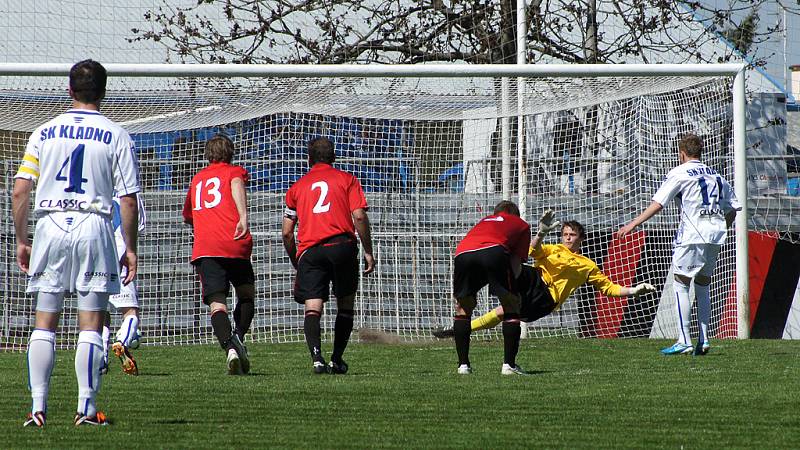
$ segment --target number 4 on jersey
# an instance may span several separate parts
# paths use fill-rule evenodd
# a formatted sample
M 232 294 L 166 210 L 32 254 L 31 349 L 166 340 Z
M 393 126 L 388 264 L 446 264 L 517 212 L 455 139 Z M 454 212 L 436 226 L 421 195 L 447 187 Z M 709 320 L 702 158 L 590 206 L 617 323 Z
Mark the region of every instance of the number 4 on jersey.
M 82 176 L 83 168 L 85 144 L 79 144 L 65 160 L 55 178 L 58 181 L 68 181 L 68 186 L 63 190 L 66 192 L 72 192 L 84 195 L 85 191 L 82 187 L 82 184 L 89 181 Z M 69 166 L 67 174 L 64 174 L 66 167 Z

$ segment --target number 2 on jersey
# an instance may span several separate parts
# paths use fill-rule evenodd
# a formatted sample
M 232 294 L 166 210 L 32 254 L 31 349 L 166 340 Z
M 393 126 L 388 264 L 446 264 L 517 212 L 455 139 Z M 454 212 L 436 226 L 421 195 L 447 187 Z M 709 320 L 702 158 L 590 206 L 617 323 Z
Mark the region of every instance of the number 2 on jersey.
M 202 180 L 195 185 L 195 201 L 193 210 L 197 211 L 203 209 L 203 207 L 208 208 L 212 208 L 220 204 L 222 196 L 219 190 L 220 186 L 220 179 L 216 177 L 213 177 L 205 180 L 205 197 L 210 196 L 212 201 L 202 200 L 201 195 L 203 192 L 203 186 L 204 182 Z
M 320 192 L 320 195 L 317 201 L 312 210 L 313 213 L 324 213 L 330 211 L 330 202 L 326 203 L 326 199 L 328 192 L 329 188 L 327 183 L 323 181 L 319 181 L 312 184 L 311 189 L 313 190 L 319 188 Z
M 89 181 L 83 177 L 83 167 L 85 144 L 78 145 L 64 161 L 60 169 L 55 178 L 58 181 L 68 181 L 68 186 L 63 190 L 66 192 L 73 192 L 79 194 L 84 194 L 85 190 L 83 189 L 82 184 Z M 64 172 L 69 164 L 68 172 L 65 175 Z

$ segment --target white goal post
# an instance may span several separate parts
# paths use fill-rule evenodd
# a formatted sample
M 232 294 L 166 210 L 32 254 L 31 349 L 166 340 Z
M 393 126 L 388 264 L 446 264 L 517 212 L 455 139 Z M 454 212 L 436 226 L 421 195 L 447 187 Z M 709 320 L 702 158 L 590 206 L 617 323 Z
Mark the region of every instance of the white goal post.
M 204 165 L 201 145 L 218 131 L 230 135 L 238 148 L 233 162 L 246 167 L 252 176 L 248 196 L 255 245 L 253 259 L 257 280 L 257 307 L 251 339 L 264 342 L 302 341 L 302 309 L 291 298 L 293 272 L 280 244 L 280 220 L 285 189 L 308 169 L 304 153 L 308 138 L 328 135 L 337 146 L 337 165 L 357 175 L 367 192 L 378 263 L 377 273 L 361 279 L 355 328 L 377 328 L 409 339 L 428 338 L 432 329 L 449 323 L 453 315 L 450 294 L 451 254 L 459 239 L 503 197 L 517 201 L 533 226 L 545 207 L 554 208 L 560 220 L 578 220 L 588 228 L 584 249 L 616 283 L 651 282 L 660 292 L 638 299 L 609 299 L 584 286 L 557 313 L 529 325 L 530 336 L 666 337 L 676 329 L 671 301 L 670 240 L 678 224 L 677 209 L 669 207 L 626 241 L 615 240 L 611 233 L 643 210 L 666 172 L 677 164 L 677 138 L 688 131 L 700 134 L 707 143 L 705 158 L 731 181 L 745 209 L 737 217 L 733 239 L 725 245 L 713 283 L 712 337 L 748 338 L 748 218 L 745 69 L 743 64 L 515 65 L 426 64 L 422 65 L 229 65 L 107 64 L 110 85 L 101 111 L 127 128 L 134 138 L 142 168 L 149 224 L 141 239 L 139 280 L 144 344 L 212 343 L 206 308 L 199 300 L 199 287 L 190 266 L 191 230 L 180 223 L 183 200 L 190 177 Z M 70 107 L 66 91 L 69 64 L 0 64 L 0 146 L 4 177 L 0 185 L 5 220 L 0 231 L 0 283 L 5 294 L 0 319 L 0 348 L 24 349 L 32 324 L 34 299 L 25 294 L 25 279 L 16 266 L 10 202 L 11 185 L 28 137 L 35 127 Z M 60 336 L 76 334 L 74 302 L 67 301 Z M 476 315 L 497 305 L 484 291 Z M 322 325 L 330 332 L 333 314 L 326 314 Z M 58 340 L 59 347 L 70 346 L 72 338 Z

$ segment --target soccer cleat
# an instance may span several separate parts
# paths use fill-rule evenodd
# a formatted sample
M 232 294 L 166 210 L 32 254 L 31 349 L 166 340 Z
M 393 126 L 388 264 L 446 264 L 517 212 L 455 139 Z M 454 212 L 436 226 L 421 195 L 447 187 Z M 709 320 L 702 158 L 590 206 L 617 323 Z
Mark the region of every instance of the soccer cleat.
M 22 427 L 34 426 L 39 427 L 44 427 L 46 420 L 46 414 L 42 411 L 38 411 L 34 413 L 28 413 L 27 418 Z
M 112 350 L 114 353 L 120 360 L 122 364 L 122 369 L 124 373 L 135 376 L 138 375 L 138 367 L 136 362 L 129 350 L 121 342 L 117 341 L 112 346 Z
M 228 350 L 227 359 L 228 375 L 241 375 L 242 373 L 241 361 L 238 354 L 235 349 L 232 348 Z
M 239 365 L 241 369 L 241 374 L 248 374 L 250 369 L 250 365 L 248 353 L 247 349 L 239 338 L 237 334 L 234 333 L 231 337 L 230 342 L 230 346 L 238 354 Z
M 454 338 L 454 329 L 451 327 L 440 327 L 432 331 L 432 335 L 437 338 L 442 339 Z
M 337 363 L 332 360 L 328 364 L 328 373 L 333 374 L 346 374 L 348 371 L 348 366 L 343 360 Z
M 710 344 L 707 342 L 698 342 L 698 344 L 694 349 L 694 356 L 703 356 L 707 354 L 709 352 L 710 348 Z
M 693 352 L 694 348 L 692 345 L 688 345 L 679 343 L 676 343 L 671 346 L 661 350 L 661 353 L 665 355 L 670 355 L 689 354 Z
M 97 411 L 95 416 L 87 416 L 80 413 L 76 413 L 74 420 L 75 426 L 89 425 L 100 426 L 104 426 L 108 425 L 107 418 L 103 412 Z
M 460 364 L 456 372 L 460 375 L 467 375 L 472 373 L 472 370 L 469 364 Z
M 511 366 L 511 365 L 504 363 L 501 369 L 501 375 L 529 375 L 529 373 L 525 371 L 518 365 Z
M 325 363 L 324 360 L 317 360 L 319 361 L 314 361 L 312 366 L 312 370 L 314 374 L 323 374 L 328 373 L 328 367 Z

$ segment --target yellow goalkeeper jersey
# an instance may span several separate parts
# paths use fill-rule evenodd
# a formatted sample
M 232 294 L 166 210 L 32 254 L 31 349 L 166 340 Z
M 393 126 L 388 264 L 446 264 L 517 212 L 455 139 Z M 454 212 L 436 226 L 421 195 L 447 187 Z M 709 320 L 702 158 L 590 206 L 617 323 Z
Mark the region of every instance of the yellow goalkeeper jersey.
M 620 296 L 622 286 L 614 283 L 604 274 L 600 270 L 596 263 L 589 258 L 580 254 L 574 253 L 562 244 L 555 245 L 543 245 L 538 253 L 532 246 L 529 253 L 535 260 L 534 266 L 541 270 L 542 278 L 548 287 L 550 293 L 558 308 L 562 305 L 575 289 L 585 283 L 589 283 L 605 295 L 616 297 Z

